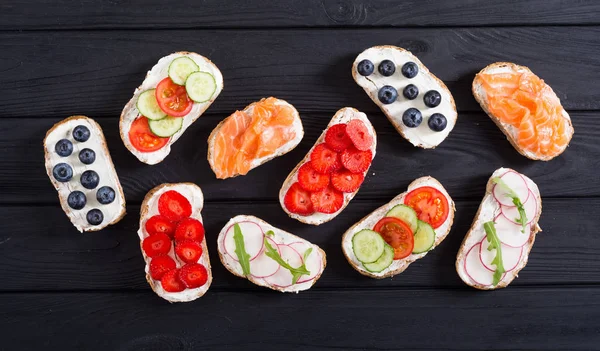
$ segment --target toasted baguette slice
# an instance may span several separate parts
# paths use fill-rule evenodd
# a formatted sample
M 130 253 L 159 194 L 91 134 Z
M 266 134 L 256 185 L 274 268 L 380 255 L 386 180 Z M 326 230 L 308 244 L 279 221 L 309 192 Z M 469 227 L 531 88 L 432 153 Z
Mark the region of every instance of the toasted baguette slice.
M 342 249 L 345 256 L 352 267 L 361 274 L 373 278 L 380 279 L 394 276 L 404 271 L 413 262 L 423 257 L 430 251 L 439 245 L 446 237 L 450 231 L 454 218 L 455 206 L 453 200 L 442 185 L 434 177 L 426 176 L 417 179 L 410 183 L 406 192 L 401 193 L 386 204 L 377 209 L 362 219 L 347 230 L 342 237 Z M 404 204 L 404 200 L 407 194 L 416 189 L 425 186 L 434 188 L 441 192 L 446 198 L 448 202 L 449 210 L 446 220 L 435 230 L 436 236 L 433 246 L 427 251 L 419 254 L 412 254 L 403 259 L 394 260 L 392 264 L 381 272 L 369 272 L 356 257 L 353 250 L 352 238 L 359 231 L 365 229 L 373 229 L 376 223 L 383 218 L 384 218 L 387 212 L 397 205 Z
M 221 73 L 217 67 L 207 58 L 196 53 L 190 52 L 176 52 L 160 59 L 154 67 L 147 73 L 146 77 L 140 86 L 134 91 L 134 95 L 125 106 L 121 114 L 119 127 L 121 138 L 128 150 L 142 162 L 152 165 L 159 163 L 167 157 L 171 150 L 171 145 L 176 142 L 190 125 L 199 117 L 203 114 L 219 95 L 223 88 L 223 78 Z M 169 66 L 175 59 L 184 56 L 190 58 L 198 65 L 200 71 L 209 73 L 214 77 L 216 84 L 216 90 L 210 100 L 202 103 L 194 103 L 191 110 L 184 118 L 183 124 L 180 130 L 171 137 L 166 145 L 158 150 L 151 152 L 140 152 L 133 146 L 129 138 L 129 133 L 132 123 L 140 116 L 140 112 L 136 106 L 139 95 L 143 92 L 147 90 L 156 88 L 157 84 L 168 76 L 168 72 Z
M 293 213 L 288 210 L 285 205 L 284 200 L 286 193 L 293 184 L 298 181 L 298 170 L 303 164 L 310 161 L 310 154 L 317 145 L 324 142 L 327 129 L 333 125 L 341 123 L 347 123 L 353 119 L 358 119 L 362 121 L 369 131 L 373 138 L 373 143 L 370 148 L 373 159 L 376 153 L 377 139 L 376 133 L 371 123 L 365 114 L 353 108 L 346 107 L 337 111 L 330 121 L 327 127 L 322 133 L 313 146 L 309 151 L 304 158 L 290 173 L 284 182 L 280 190 L 279 197 L 280 203 L 283 209 L 290 217 L 307 224 L 319 225 L 329 221 L 336 217 L 348 204 L 353 198 L 357 194 L 358 190 L 351 193 L 344 193 L 344 204 L 337 212 L 329 214 L 316 212 L 311 215 L 305 216 Z M 368 169 L 364 173 L 365 177 L 369 169 Z
M 104 135 L 100 125 L 90 118 L 83 116 L 72 116 L 54 125 L 47 133 L 43 141 L 45 153 L 45 165 L 47 173 L 58 194 L 61 206 L 73 224 L 80 232 L 87 231 L 98 231 L 121 220 L 125 214 L 125 199 L 123 191 L 108 149 Z M 73 171 L 73 176 L 71 180 L 63 183 L 56 180 L 53 174 L 53 168 L 59 163 L 66 163 L 70 165 Z M 80 182 L 80 175 L 87 170 L 94 170 L 99 175 L 99 185 L 93 189 L 85 189 Z M 77 210 L 70 207 L 67 201 L 68 195 L 74 191 L 82 191 L 86 197 L 86 205 L 81 209 Z M 110 186 L 115 191 L 115 200 L 109 204 L 100 204 L 96 197 L 98 189 L 104 186 Z M 73 144 L 73 151 L 69 156 L 61 157 L 55 150 L 56 143 L 62 139 L 68 139 Z M 80 125 L 89 128 L 90 136 L 86 142 L 78 142 L 73 137 L 73 129 Z M 85 148 L 91 149 L 95 152 L 96 158 L 92 164 L 86 165 L 79 160 L 79 152 Z M 86 215 L 92 209 L 100 209 L 103 214 L 103 221 L 98 225 L 93 225 L 88 222 Z
M 537 234 L 541 229 L 538 224 L 542 209 L 541 197 L 537 185 L 529 178 L 511 169 L 501 168 L 494 172 L 487 183 L 485 195 L 480 205 L 471 227 L 464 239 L 457 254 L 456 265 L 457 272 L 461 279 L 468 285 L 481 290 L 490 290 L 507 287 L 517 276 L 519 272 L 527 263 L 529 255 Z M 495 184 L 492 179 L 499 176 L 505 181 L 504 175 L 512 172 L 514 178 L 520 177 L 529 190 L 529 194 L 526 200 L 521 199 L 524 204 L 529 221 L 525 233 L 521 233 L 521 225 L 515 223 L 513 228 L 508 218 L 516 219 L 519 215 L 515 207 L 506 207 L 498 202 L 496 197 Z M 490 264 L 491 260 L 495 255 L 496 250 L 485 250 L 489 244 L 483 226 L 487 221 L 494 221 L 498 236 L 502 243 L 503 260 L 505 269 L 513 268 L 506 273 L 496 286 L 492 285 L 492 277 L 496 266 Z M 484 246 L 483 255 L 479 257 L 479 261 L 468 259 L 472 249 L 477 251 L 482 242 Z M 506 181 L 509 187 L 517 189 L 515 181 Z M 519 248 L 518 244 L 513 243 L 517 241 L 522 241 L 523 245 Z M 483 265 L 484 259 L 489 268 L 482 267 L 477 264 Z M 504 242 L 508 243 L 515 247 L 506 246 Z
M 200 287 L 191 289 L 186 289 L 180 292 L 168 292 L 163 289 L 161 282 L 152 278 L 150 274 L 150 263 L 152 258 L 148 257 L 144 251 L 142 246 L 143 240 L 149 236 L 145 228 L 146 221 L 153 216 L 159 214 L 158 209 L 158 201 L 161 195 L 166 192 L 172 190 L 176 191 L 182 195 L 190 202 L 192 209 L 191 217 L 203 223 L 201 212 L 203 208 L 204 200 L 202 189 L 193 183 L 164 183 L 150 190 L 145 197 L 141 206 L 138 235 L 140 239 L 140 247 L 144 259 L 146 263 L 145 267 L 146 279 L 154 292 L 162 298 L 170 302 L 189 302 L 203 296 L 209 288 L 212 282 L 212 273 L 208 250 L 205 237 L 201 242 L 202 254 L 197 263 L 203 265 L 206 269 L 208 276 L 206 283 Z M 175 243 L 173 242 L 170 251 L 168 255 L 176 261 L 177 268 L 181 268 L 186 263 L 179 259 L 175 253 L 174 248 Z
M 276 105 L 287 106 L 293 111 L 293 118 L 294 120 L 291 127 L 295 133 L 295 137 L 278 148 L 270 155 L 252 160 L 250 170 L 255 168 L 279 156 L 281 156 L 293 150 L 300 142 L 304 136 L 304 132 L 301 119 L 298 112 L 293 105 L 282 99 L 276 99 Z M 208 139 L 208 153 L 207 157 L 210 167 L 220 180 L 241 175 L 240 173 L 224 176 L 219 168 L 221 165 L 217 164 L 220 160 L 216 159 L 217 153 L 215 152 L 216 144 L 220 132 L 228 119 L 235 117 L 231 115 L 219 123 L 212 131 Z M 243 112 L 244 112 L 251 116 L 257 101 L 244 108 Z M 264 98 L 259 101 L 260 103 L 266 99 Z
M 221 262 L 231 273 L 239 277 L 247 279 L 254 284 L 282 292 L 299 292 L 311 288 L 320 277 L 326 266 L 326 254 L 320 247 L 292 234 L 275 227 L 256 217 L 247 215 L 238 215 L 228 221 L 219 234 L 218 239 L 218 251 Z M 262 241 L 266 238 L 270 242 L 271 247 L 279 251 L 280 257 L 292 267 L 297 268 L 304 264 L 310 274 L 300 276 L 295 284 L 292 283 L 291 272 L 266 255 L 266 247 Z M 233 237 L 234 233 L 233 224 L 239 224 L 243 237 L 245 249 L 250 256 L 250 274 L 246 277 L 238 260 L 237 248 Z
M 399 47 L 388 45 L 370 47 L 358 55 L 352 66 L 352 75 L 357 84 L 362 87 L 369 96 L 381 109 L 399 133 L 413 145 L 419 147 L 428 149 L 437 147 L 449 134 L 455 126 L 457 119 L 457 112 L 453 96 L 444 83 L 428 70 L 418 58 L 409 51 Z M 409 128 L 402 121 L 403 113 L 410 108 L 416 108 L 422 113 L 423 121 L 417 128 Z M 398 97 L 396 101 L 390 104 L 383 104 L 378 97 L 379 90 L 386 85 L 394 87 L 398 93 Z M 428 119 L 433 113 L 441 113 L 446 117 L 447 123 L 445 130 L 437 132 L 429 128 Z M 429 90 L 435 90 L 439 92 L 442 98 L 441 104 L 431 109 L 424 104 L 423 97 Z M 395 73 L 388 77 L 381 75 L 378 71 L 378 67 L 382 60 L 391 60 L 396 65 Z M 357 65 L 364 59 L 370 60 L 375 66 L 374 72 L 368 76 L 363 76 L 357 72 Z M 418 74 L 412 79 L 406 78 L 401 71 L 403 65 L 408 62 L 415 62 L 418 67 Z M 419 93 L 416 99 L 410 100 L 403 96 L 403 89 L 411 83 L 418 88 Z
M 518 140 L 519 130 L 510 124 L 504 122 L 490 112 L 487 95 L 480 77 L 482 74 L 523 73 L 534 74 L 529 68 L 512 63 L 506 62 L 498 62 L 489 65 L 480 71 L 476 76 L 472 85 L 472 92 L 475 98 L 485 112 L 505 135 L 513 147 L 522 155 L 533 160 L 537 160 L 548 161 L 561 154 L 565 150 L 573 136 L 574 131 L 570 117 L 566 110 L 560 106 L 562 117 L 567 120 L 567 125 L 564 131 L 564 135 L 568 140 L 561 152 L 555 155 L 545 155 L 530 151 L 525 149 L 519 145 Z M 549 99 L 555 101 L 560 105 L 560 100 L 551 87 L 546 84 L 546 91 Z

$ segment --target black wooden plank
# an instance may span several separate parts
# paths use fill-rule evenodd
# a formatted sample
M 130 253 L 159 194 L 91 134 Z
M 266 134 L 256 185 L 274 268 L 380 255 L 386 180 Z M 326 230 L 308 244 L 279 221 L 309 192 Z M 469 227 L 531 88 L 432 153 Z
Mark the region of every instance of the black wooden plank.
M 488 1 L 465 0 L 445 1 L 422 0 L 396 1 L 391 0 L 379 1 L 358 0 L 334 1 L 325 0 L 285 1 L 269 0 L 257 2 L 243 1 L 236 2 L 213 0 L 206 1 L 180 0 L 177 4 L 156 0 L 144 1 L 143 6 L 136 2 L 104 0 L 100 1 L 86 0 L 75 2 L 67 0 L 51 1 L 38 1 L 34 7 L 30 1 L 20 0 L 5 0 L 0 7 L 0 30 L 81 29 L 148 28 L 181 28 L 300 27 L 348 27 L 390 26 L 395 27 L 444 26 L 594 24 L 600 23 L 598 3 L 592 0 L 565 1 L 559 0 L 540 0 L 518 1 L 512 0 Z
M 598 350 L 600 342 L 600 288 L 574 287 L 570 288 L 516 288 L 493 292 L 466 290 L 345 290 L 315 291 L 283 296 L 273 292 L 208 292 L 202 299 L 189 303 L 171 305 L 147 293 L 111 293 L 1 294 L 0 299 L 3 309 L 0 328 L 9 332 L 3 336 L 3 347 L 11 349 L 163 350 L 418 350 Z
M 150 290 L 143 276 L 143 264 L 136 232 L 138 228 L 139 206 L 128 206 L 128 215 L 121 222 L 98 233 L 79 234 L 57 206 L 0 207 L 0 218 L 4 219 L 0 224 L 0 291 L 41 291 L 137 289 Z M 455 223 L 452 231 L 442 245 L 423 259 L 415 263 L 406 271 L 393 279 L 375 280 L 361 276 L 351 268 L 343 256 L 340 242 L 343 232 L 362 217 L 381 205 L 384 201 L 354 201 L 334 220 L 318 227 L 305 225 L 287 217 L 277 203 L 252 202 L 236 203 L 207 203 L 203 212 L 214 277 L 213 289 L 264 290 L 227 272 L 218 259 L 216 251 L 216 235 L 229 218 L 239 214 L 252 214 L 321 246 L 328 254 L 328 267 L 314 289 L 338 288 L 413 287 L 464 287 L 453 267 L 459 246 L 471 223 L 479 204 L 475 201 L 458 201 Z M 596 240 L 597 221 L 591 214 L 600 212 L 600 198 L 590 199 L 560 199 L 544 200 L 540 224 L 544 231 L 538 236 L 527 266 L 511 286 L 600 284 L 600 241 Z
M 474 74 L 489 63 L 506 60 L 526 65 L 552 85 L 568 110 L 600 110 L 600 84 L 586 84 L 600 80 L 600 27 L 525 27 L 521 28 L 484 28 L 450 29 L 430 28 L 406 29 L 260 30 L 199 30 L 48 32 L 0 33 L 0 103 L 3 107 L 0 117 L 58 117 L 78 113 L 96 116 L 117 116 L 143 78 L 146 71 L 162 56 L 178 50 L 190 50 L 205 54 L 220 67 L 225 78 L 224 91 L 209 111 L 226 115 L 262 97 L 272 95 L 287 99 L 303 113 L 333 111 L 348 104 L 370 112 L 379 110 L 351 78 L 350 69 L 353 59 L 362 49 L 379 44 L 394 44 L 410 49 L 435 73 L 449 85 L 460 111 L 481 111 L 471 94 L 471 84 Z

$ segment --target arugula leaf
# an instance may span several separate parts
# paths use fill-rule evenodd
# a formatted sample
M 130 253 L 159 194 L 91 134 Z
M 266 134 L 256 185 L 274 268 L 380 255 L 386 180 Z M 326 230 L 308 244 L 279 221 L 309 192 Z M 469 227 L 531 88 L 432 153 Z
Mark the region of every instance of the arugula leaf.
M 270 230 L 266 232 L 266 235 L 270 236 L 274 236 L 275 233 L 271 230 Z
M 243 235 L 240 227 L 238 223 L 234 223 L 234 239 L 236 247 L 235 252 L 237 256 L 243 272 L 244 276 L 248 276 L 250 273 L 250 262 L 249 264 L 250 255 L 245 251 L 245 247 Z
M 494 177 L 491 182 L 493 182 L 501 187 L 512 200 L 513 204 L 516 206 L 519 213 L 519 217 L 514 220 L 522 226 L 521 232 L 525 234 L 526 225 L 528 221 L 523 204 L 518 196 L 502 179 L 498 177 Z
M 265 253 L 266 256 L 272 259 L 278 263 L 284 268 L 290 271 L 292 275 L 293 279 L 292 280 L 292 284 L 296 284 L 301 275 L 310 275 L 310 271 L 308 271 L 304 263 L 299 267 L 295 268 L 291 266 L 279 255 L 278 251 L 271 246 L 266 238 L 264 240 L 264 244 L 266 248 Z M 309 255 L 313 248 L 309 248 L 304 255 L 305 259 Z
M 491 264 L 495 264 L 496 268 L 493 279 L 493 286 L 497 285 L 505 272 L 505 269 L 503 265 L 501 243 L 497 235 L 493 221 L 490 221 L 483 224 L 486 234 L 486 238 L 489 243 L 488 250 L 496 249 L 496 254 L 495 258 L 491 262 Z

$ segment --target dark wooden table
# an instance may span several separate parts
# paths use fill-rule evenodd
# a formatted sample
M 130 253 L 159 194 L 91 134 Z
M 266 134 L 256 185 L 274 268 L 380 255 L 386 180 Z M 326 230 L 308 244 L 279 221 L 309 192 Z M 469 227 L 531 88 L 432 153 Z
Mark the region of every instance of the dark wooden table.
M 598 212 L 600 208 L 600 2 L 592 0 L 474 1 L 378 1 L 356 0 L 324 1 L 231 1 L 3 0 L 0 4 L 0 331 L 0 350 L 360 350 L 364 349 L 491 350 L 600 350 L 600 245 Z M 165 161 L 155 166 L 144 165 L 127 152 L 118 135 L 119 113 L 147 71 L 160 57 L 178 50 L 192 50 L 207 56 L 217 64 L 225 77 L 225 89 L 209 110 L 183 136 Z M 465 286 L 454 271 L 455 255 L 479 204 L 489 175 L 500 166 L 512 167 L 530 176 L 539 185 L 543 198 L 542 228 L 525 269 L 508 289 L 484 293 Z M 457 202 L 456 222 L 445 243 L 397 277 L 379 281 L 362 277 L 349 266 L 341 253 L 340 236 L 349 226 L 402 191 L 413 178 L 429 174 L 440 180 Z M 163 182 L 191 181 L 201 186 L 206 196 L 204 215 L 214 277 L 213 286 L 203 298 L 186 304 L 170 304 L 155 296 L 144 279 L 143 262 L 136 233 L 141 200 L 149 189 Z M 316 228 L 288 218 L 277 203 L 278 190 L 289 171 L 305 154 L 335 111 L 349 105 L 367 113 L 378 133 L 379 143 L 371 174 L 352 203 L 333 221 Z M 44 170 L 42 140 L 45 133 L 55 122 L 75 113 L 94 117 L 103 127 L 126 195 L 128 215 L 120 223 L 98 233 L 79 234 L 64 215 Z M 350 72 L 352 60 L 362 49 L 379 44 L 393 44 L 412 50 L 452 90 L 459 110 L 458 124 L 447 140 L 435 151 L 417 149 L 401 138 L 377 107 L 353 81 Z M 475 73 L 494 61 L 512 61 L 529 67 L 553 87 L 574 120 L 575 136 L 565 154 L 550 162 L 533 162 L 519 155 L 471 97 L 470 86 Z M 260 288 L 227 272 L 216 257 L 216 234 L 231 216 L 250 213 L 322 246 L 328 254 L 328 267 L 313 289 L 299 294 L 283 294 Z M 241 177 L 224 181 L 215 179 L 206 160 L 208 134 L 222 118 L 260 98 L 273 95 L 291 101 L 300 111 L 307 135 L 297 149 Z

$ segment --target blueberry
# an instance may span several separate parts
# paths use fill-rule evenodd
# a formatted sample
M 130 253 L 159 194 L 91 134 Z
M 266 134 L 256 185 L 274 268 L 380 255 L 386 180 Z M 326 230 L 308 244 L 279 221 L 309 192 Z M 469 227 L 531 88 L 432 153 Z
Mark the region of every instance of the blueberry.
M 81 174 L 80 181 L 83 186 L 88 189 L 93 189 L 97 187 L 99 183 L 99 177 L 97 173 L 95 171 L 91 170 L 87 170 Z
M 369 60 L 365 59 L 365 60 L 360 61 L 357 66 L 357 70 L 359 74 L 363 76 L 367 76 L 371 75 L 374 71 L 374 64 Z
M 378 100 L 384 104 L 390 104 L 397 100 L 398 95 L 397 91 L 394 87 L 387 85 L 381 88 L 378 93 Z
M 378 69 L 379 73 L 384 76 L 390 76 L 394 74 L 395 70 L 395 64 L 390 60 L 384 60 L 379 64 Z
M 447 125 L 447 121 L 446 117 L 442 114 L 438 113 L 434 113 L 429 117 L 428 121 L 428 125 L 430 129 L 434 131 L 439 132 L 443 131 L 446 127 Z
M 92 164 L 95 160 L 96 156 L 94 151 L 88 148 L 87 148 L 80 150 L 79 156 L 79 160 L 83 163 L 87 165 Z
M 112 203 L 115 199 L 115 192 L 112 187 L 106 186 L 102 186 L 104 187 L 99 188 L 96 194 L 96 197 L 99 203 L 104 204 L 108 204 Z
M 73 191 L 68 195 L 67 202 L 68 204 L 72 209 L 79 210 L 85 207 L 87 201 L 86 197 L 84 193 L 80 191 Z
M 418 109 L 414 108 L 410 108 L 405 111 L 403 115 L 402 120 L 405 125 L 410 128 L 415 128 L 419 126 L 422 122 L 422 115 L 420 111 Z
M 61 139 L 56 143 L 55 148 L 56 153 L 60 156 L 65 157 L 70 156 L 73 150 L 73 144 L 67 139 Z
M 102 211 L 98 209 L 90 209 L 92 210 L 88 211 L 86 217 L 89 224 L 93 225 L 97 225 L 101 224 L 104 218 Z
M 425 105 L 432 108 L 438 106 L 441 102 L 442 98 L 439 92 L 435 90 L 430 90 L 425 94 L 423 98 Z
M 73 131 L 73 137 L 76 141 L 80 142 L 84 142 L 88 140 L 90 136 L 90 130 L 86 127 L 82 125 L 78 125 L 80 126 L 75 127 Z
M 408 99 L 411 100 L 412 100 L 416 99 L 419 93 L 419 92 L 418 88 L 414 85 L 412 84 L 410 84 L 406 86 L 403 91 L 403 96 Z
M 70 165 L 69 165 L 65 163 L 58 163 L 53 169 L 53 175 L 56 180 L 60 182 L 67 182 L 72 179 L 73 175 L 73 170 Z
M 405 77 L 410 79 L 415 77 L 418 73 L 419 69 L 417 64 L 413 62 L 406 62 L 402 67 L 402 73 Z

